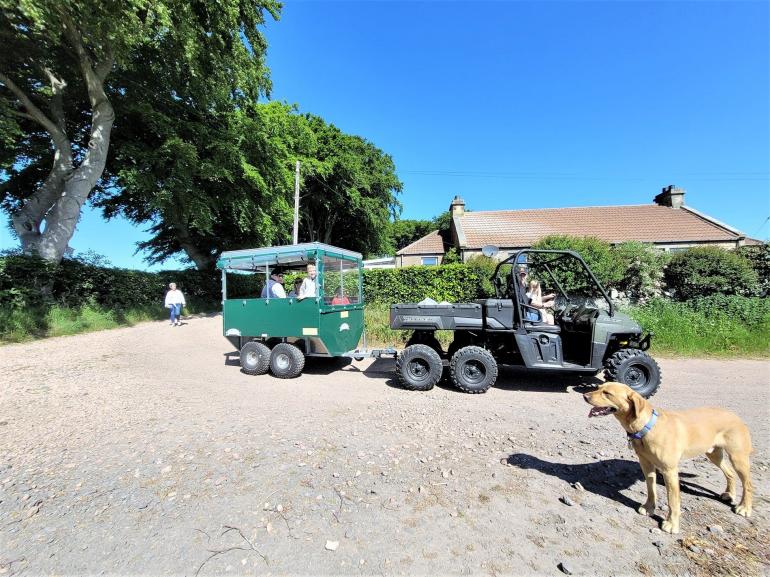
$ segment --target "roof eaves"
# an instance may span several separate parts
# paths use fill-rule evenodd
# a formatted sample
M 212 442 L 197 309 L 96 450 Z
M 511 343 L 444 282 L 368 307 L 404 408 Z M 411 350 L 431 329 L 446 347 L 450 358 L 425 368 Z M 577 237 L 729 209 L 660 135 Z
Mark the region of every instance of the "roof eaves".
M 684 209 L 705 220 L 738 236 L 745 237 L 745 233 L 730 226 L 691 207 L 686 205 L 682 205 L 681 209 Z

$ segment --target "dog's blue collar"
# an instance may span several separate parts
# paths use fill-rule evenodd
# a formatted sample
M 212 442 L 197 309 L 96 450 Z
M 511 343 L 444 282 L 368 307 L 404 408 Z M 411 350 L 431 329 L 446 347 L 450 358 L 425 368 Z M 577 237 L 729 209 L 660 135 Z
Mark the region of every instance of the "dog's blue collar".
M 650 419 L 644 427 L 639 431 L 635 433 L 627 433 L 629 440 L 636 439 L 641 439 L 648 434 L 656 422 L 658 417 L 657 411 L 653 409 L 652 415 Z

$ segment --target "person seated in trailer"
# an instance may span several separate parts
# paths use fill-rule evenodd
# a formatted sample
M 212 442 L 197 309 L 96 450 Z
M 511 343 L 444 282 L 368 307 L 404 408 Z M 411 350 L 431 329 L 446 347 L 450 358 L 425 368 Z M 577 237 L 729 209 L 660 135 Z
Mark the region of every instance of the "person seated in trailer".
M 546 309 L 553 307 L 556 296 L 555 292 L 546 295 L 542 295 L 542 289 L 539 281 L 533 279 L 529 281 L 528 288 L 529 289 L 526 295 L 530 302 L 530 306 L 537 308 L 547 324 L 554 325 L 554 315 Z
M 316 280 L 317 272 L 316 264 L 310 263 L 306 266 L 307 278 L 303 279 L 300 287 L 297 293 L 298 298 L 301 299 L 318 296 Z
M 283 286 L 283 280 L 284 272 L 281 268 L 277 267 L 272 270 L 272 271 L 267 283 L 262 290 L 260 298 L 286 298 L 287 295 Z
M 300 293 L 300 288 L 303 281 L 302 277 L 295 279 L 293 289 L 289 292 L 287 296 L 290 298 L 297 298 Z
M 348 297 L 342 293 L 342 287 L 339 287 L 335 292 L 334 296 L 331 302 L 332 305 L 347 305 L 351 303 Z

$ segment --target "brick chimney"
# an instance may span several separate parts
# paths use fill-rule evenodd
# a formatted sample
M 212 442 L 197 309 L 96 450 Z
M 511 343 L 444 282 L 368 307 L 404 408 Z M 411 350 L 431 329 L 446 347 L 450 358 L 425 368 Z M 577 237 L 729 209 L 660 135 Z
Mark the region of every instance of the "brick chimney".
M 675 209 L 679 209 L 684 203 L 684 196 L 686 191 L 673 185 L 668 186 L 663 188 L 660 194 L 659 194 L 654 198 L 654 202 L 659 205 Z
M 463 216 L 465 211 L 465 201 L 458 195 L 456 195 L 450 205 L 449 210 L 452 217 L 459 216 Z

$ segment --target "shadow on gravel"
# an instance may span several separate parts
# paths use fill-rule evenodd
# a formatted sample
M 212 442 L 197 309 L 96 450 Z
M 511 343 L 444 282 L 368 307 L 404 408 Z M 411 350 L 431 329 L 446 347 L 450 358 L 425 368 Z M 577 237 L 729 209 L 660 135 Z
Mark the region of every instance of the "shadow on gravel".
M 642 494 L 638 503 L 620 492 L 628 489 L 637 482 L 643 483 L 644 480 L 638 462 L 624 459 L 612 459 L 580 464 L 570 464 L 550 462 L 528 454 L 517 453 L 509 456 L 506 463 L 521 469 L 533 469 L 545 474 L 556 477 L 570 484 L 580 482 L 585 490 L 635 509 L 640 505 L 643 499 Z M 680 486 L 681 492 L 701 497 L 713 498 L 719 502 L 719 494 L 683 479 L 697 476 L 680 471 Z M 657 484 L 663 486 L 662 478 L 658 475 Z

